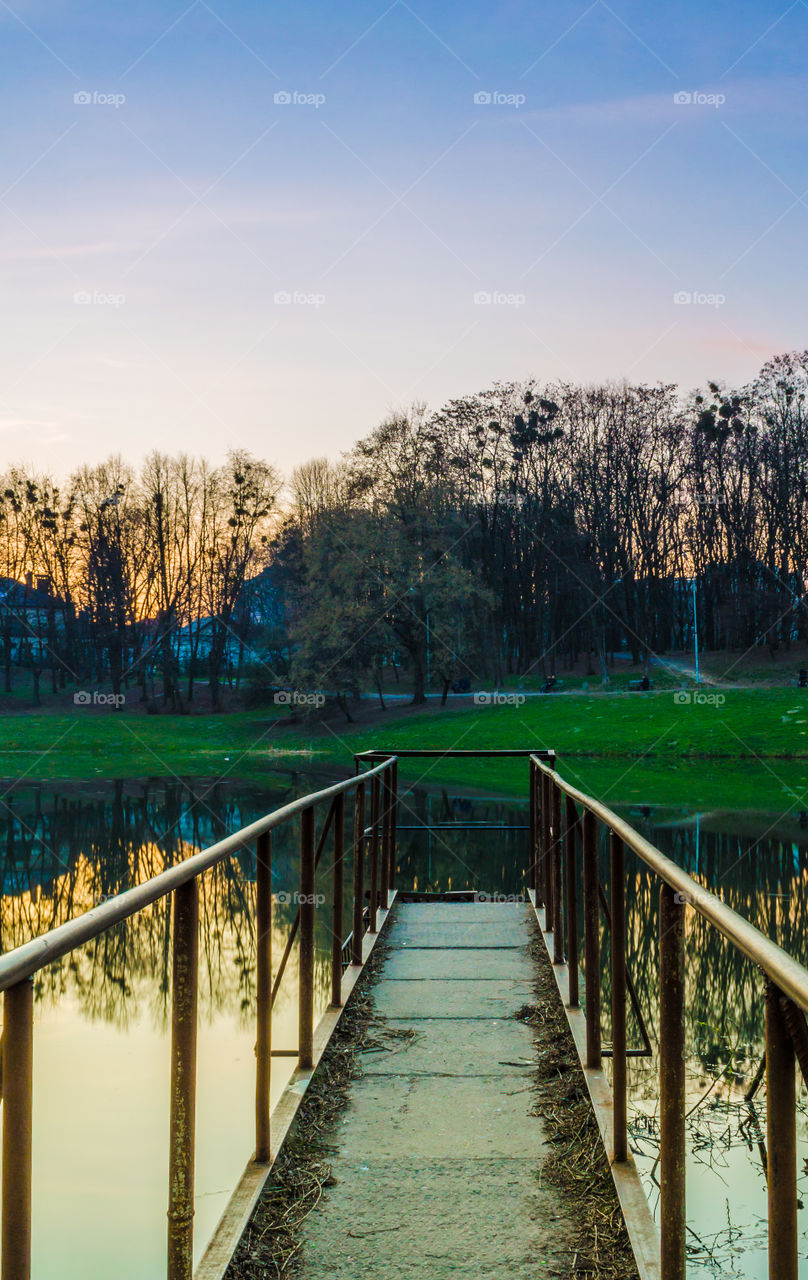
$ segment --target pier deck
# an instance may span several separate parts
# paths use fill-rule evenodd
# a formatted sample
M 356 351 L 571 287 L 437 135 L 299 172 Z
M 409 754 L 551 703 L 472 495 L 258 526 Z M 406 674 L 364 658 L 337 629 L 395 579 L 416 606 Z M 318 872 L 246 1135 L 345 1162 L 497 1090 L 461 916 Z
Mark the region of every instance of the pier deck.
M 433 1278 L 558 1275 L 569 1262 L 570 1225 L 558 1191 L 538 1181 L 546 1137 L 541 1120 L 532 1114 L 533 1038 L 530 1028 L 513 1017 L 518 1008 L 534 1001 L 534 966 L 528 951 L 532 908 L 524 903 L 400 902 L 387 937 L 391 947 L 374 991 L 377 1010 L 395 1028 L 414 1030 L 411 1040 L 392 1041 L 390 1049 L 363 1054 L 363 1078 L 357 1082 L 338 1134 L 332 1167 L 336 1182 L 304 1225 L 301 1274 L 314 1280 L 370 1276 L 393 1280 L 426 1275 Z

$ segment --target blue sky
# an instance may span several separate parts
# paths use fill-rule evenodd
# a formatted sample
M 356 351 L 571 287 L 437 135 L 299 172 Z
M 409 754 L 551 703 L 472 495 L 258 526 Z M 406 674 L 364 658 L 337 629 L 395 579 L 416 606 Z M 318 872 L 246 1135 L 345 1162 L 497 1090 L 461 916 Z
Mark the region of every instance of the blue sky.
M 742 384 L 772 353 L 806 345 L 803 266 L 808 210 L 805 126 L 808 7 L 798 3 L 643 4 L 626 2 L 439 5 L 435 3 L 251 4 L 4 3 L 0 0 L 4 108 L 0 216 L 4 332 L 0 360 L 0 446 L 6 461 L 23 458 L 61 472 L 116 450 L 135 461 L 152 448 L 201 452 L 218 460 L 230 444 L 243 445 L 287 468 L 315 453 L 335 456 L 395 407 L 420 399 L 434 405 L 505 378 L 674 380 L 687 390 L 711 378 Z

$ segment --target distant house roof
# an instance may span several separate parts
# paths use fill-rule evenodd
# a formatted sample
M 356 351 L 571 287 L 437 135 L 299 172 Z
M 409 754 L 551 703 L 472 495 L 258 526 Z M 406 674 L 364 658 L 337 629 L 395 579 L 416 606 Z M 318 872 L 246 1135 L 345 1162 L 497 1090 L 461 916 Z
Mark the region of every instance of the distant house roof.
M 16 613 L 47 609 L 54 600 L 61 602 L 59 596 L 51 595 L 46 591 L 17 581 L 7 577 L 0 577 L 0 607 L 4 606 Z

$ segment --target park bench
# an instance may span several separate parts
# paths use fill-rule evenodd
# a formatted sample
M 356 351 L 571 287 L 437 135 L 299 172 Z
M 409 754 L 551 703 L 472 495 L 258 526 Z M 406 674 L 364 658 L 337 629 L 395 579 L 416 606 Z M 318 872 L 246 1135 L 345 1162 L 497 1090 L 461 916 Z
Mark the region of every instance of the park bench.
M 648 691 L 654 689 L 653 681 L 646 677 L 639 679 L 631 680 L 628 685 L 629 691 Z

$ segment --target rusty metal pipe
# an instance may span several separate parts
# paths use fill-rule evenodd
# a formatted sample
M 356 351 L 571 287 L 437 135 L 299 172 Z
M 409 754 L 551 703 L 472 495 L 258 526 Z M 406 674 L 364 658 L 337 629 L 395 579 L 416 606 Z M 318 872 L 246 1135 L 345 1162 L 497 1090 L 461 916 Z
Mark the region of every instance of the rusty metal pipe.
M 5 991 L 4 1003 L 3 1068 L 2 1183 L 2 1280 L 29 1280 L 31 1265 L 33 1013 L 33 981 L 26 979 Z
M 185 859 L 144 883 L 122 893 L 62 925 L 0 957 L 0 990 L 5 990 L 103 933 L 114 925 L 131 917 L 224 860 L 251 850 L 260 834 L 273 830 L 300 814 L 310 806 L 332 800 L 336 795 L 354 790 L 359 785 L 357 778 L 352 777 L 321 791 L 304 796 L 276 810 L 209 847 Z M 375 777 L 389 765 L 381 764 L 364 774 L 365 779 Z
M 578 818 L 575 803 L 567 796 L 565 802 L 565 857 L 566 889 L 567 942 L 569 1005 L 573 1008 L 578 1007 L 579 1000 L 578 951 L 577 889 L 576 836 Z
M 766 981 L 766 1052 L 768 1165 L 767 1169 L 769 1270 L 770 1280 L 797 1280 L 798 1268 L 796 1110 L 796 1079 L 794 1046 L 789 1033 L 780 998 L 781 994 L 772 982 Z
M 625 859 L 623 842 L 613 831 L 610 836 L 611 911 L 611 978 L 613 1129 L 614 1161 L 624 1162 L 627 1158 L 627 1096 L 626 1033 L 626 930 L 625 907 Z
M 299 905 L 293 919 L 272 989 L 272 1000 L 273 1006 L 277 997 L 287 964 L 295 943 L 300 923 L 300 910 Z M 315 870 L 319 865 L 334 815 L 338 796 L 331 803 L 319 836 L 315 852 Z M 341 793 L 343 800 L 345 793 Z
M 398 765 L 394 762 L 390 767 L 391 806 L 390 825 L 390 841 L 389 850 L 390 854 L 389 887 L 392 893 L 396 887 L 398 812 Z
M 315 874 L 314 842 L 315 818 L 313 807 L 309 807 L 301 814 L 300 862 L 299 1020 L 298 1059 L 300 1068 L 309 1070 L 313 1065 L 314 984 Z
M 684 907 L 678 894 L 667 884 L 662 884 L 660 894 L 660 1022 L 659 1047 L 660 1069 L 660 1214 L 661 1236 L 661 1280 L 686 1280 L 686 1170 L 684 980 Z
M 552 806 L 553 840 L 551 855 L 551 863 L 553 883 L 553 908 L 554 964 L 564 964 L 563 903 L 563 851 L 561 832 L 561 791 L 552 783 Z
M 256 861 L 256 988 L 257 1016 L 255 1117 L 256 1121 L 256 1137 L 255 1160 L 259 1163 L 267 1163 L 271 1160 L 270 1147 L 271 1018 L 272 1000 L 271 953 L 272 905 L 271 863 L 271 834 L 267 832 L 258 838 Z
M 599 1070 L 602 1061 L 601 1046 L 600 938 L 598 890 L 597 821 L 589 811 L 585 811 L 583 818 L 584 923 L 586 1047 L 587 1067 Z
M 707 891 L 686 872 L 649 842 L 609 808 L 559 777 L 558 782 L 565 794 L 619 835 L 627 848 L 631 850 L 665 882 L 692 904 L 699 915 L 708 921 L 744 955 L 762 968 L 783 993 L 808 1013 L 808 970 L 715 895 Z M 533 757 L 543 775 L 551 772 L 547 764 L 534 753 Z
M 551 778 L 547 775 L 543 775 L 542 782 L 542 849 L 541 854 L 545 912 L 545 926 L 548 931 L 553 929 L 554 912 L 552 865 L 551 855 L 552 821 Z
M 529 857 L 528 868 L 528 885 L 534 890 L 536 905 L 539 906 L 539 896 L 537 870 L 537 811 L 536 794 L 537 772 L 535 764 L 531 758 L 529 762 Z
M 378 823 L 380 831 L 379 898 L 380 906 L 385 909 L 388 907 L 389 897 L 388 891 L 389 885 L 389 778 L 389 770 L 381 775 L 379 788 L 380 794 L 379 799 L 380 809 Z
M 198 967 L 198 882 L 193 880 L 176 889 L 173 899 L 172 1007 L 168 1228 L 167 1267 L 168 1280 L 193 1280 L 193 1233 L 194 1199 Z
M 342 1003 L 341 987 L 342 983 L 342 941 L 344 898 L 344 815 L 345 807 L 344 796 L 340 795 L 335 801 L 334 826 L 334 848 L 332 922 L 332 984 L 331 1005 L 339 1008 Z
M 351 963 L 357 966 L 362 964 L 362 956 L 364 925 L 364 874 L 365 784 L 360 782 L 355 792 L 353 847 L 353 919 L 351 954 Z
M 370 861 L 370 901 L 369 932 L 375 934 L 377 930 L 378 888 L 378 857 L 379 853 L 378 840 L 379 796 L 380 784 L 377 776 L 371 782 L 371 813 L 369 833 Z

